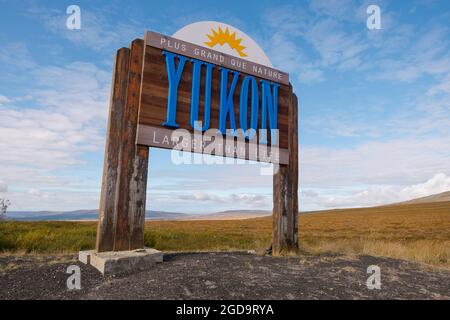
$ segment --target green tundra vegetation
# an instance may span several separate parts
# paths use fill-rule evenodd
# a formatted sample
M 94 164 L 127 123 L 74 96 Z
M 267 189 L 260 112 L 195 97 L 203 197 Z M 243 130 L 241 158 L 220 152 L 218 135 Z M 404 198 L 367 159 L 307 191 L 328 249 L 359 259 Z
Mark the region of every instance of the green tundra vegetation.
M 311 254 L 334 253 L 350 255 L 365 254 L 405 259 L 450 269 L 450 201 L 421 204 L 395 205 L 370 208 L 346 209 L 324 211 L 300 215 L 299 231 L 301 254 Z M 253 219 L 235 220 L 185 221 L 146 221 L 145 240 L 146 246 L 166 251 L 219 251 L 252 250 L 261 251 L 270 245 L 271 237 L 271 217 Z M 75 253 L 82 250 L 95 248 L 96 222 L 31 222 L 1 221 L 0 226 L 0 251 L 6 253 Z

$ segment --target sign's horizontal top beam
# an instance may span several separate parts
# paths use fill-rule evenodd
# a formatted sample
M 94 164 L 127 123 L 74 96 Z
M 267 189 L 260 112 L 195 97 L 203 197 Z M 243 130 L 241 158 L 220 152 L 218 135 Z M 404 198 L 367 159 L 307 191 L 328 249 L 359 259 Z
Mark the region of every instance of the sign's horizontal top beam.
M 285 72 L 276 69 L 252 62 L 248 60 L 242 59 L 204 47 L 200 46 L 178 39 L 148 30 L 145 35 L 145 44 L 149 46 L 179 54 L 207 62 L 241 72 L 252 75 L 289 86 L 289 74 Z

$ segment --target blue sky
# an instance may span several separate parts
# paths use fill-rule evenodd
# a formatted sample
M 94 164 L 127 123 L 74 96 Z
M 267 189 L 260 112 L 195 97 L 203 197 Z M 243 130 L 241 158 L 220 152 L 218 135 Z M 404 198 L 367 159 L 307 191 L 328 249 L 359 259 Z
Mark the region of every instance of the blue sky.
M 0 196 L 12 200 L 11 210 L 72 210 L 98 207 L 103 159 L 104 139 L 113 59 L 116 49 L 128 45 L 133 38 L 142 37 L 146 29 L 171 35 L 184 26 L 195 21 L 214 20 L 230 24 L 244 31 L 259 43 L 275 67 L 289 72 L 294 89 L 299 98 L 300 148 L 300 205 L 302 210 L 383 204 L 450 190 L 450 2 L 445 0 L 387 1 L 228 1 L 224 2 L 194 1 L 125 1 L 0 1 Z M 259 175 L 260 164 L 214 166 L 176 166 L 170 163 L 170 151 L 150 149 L 147 209 L 200 213 L 231 209 L 272 209 L 272 177 Z M 66 8 L 73 4 L 81 7 L 82 30 L 68 30 Z M 381 30 L 368 30 L 366 8 L 373 3 L 381 8 Z

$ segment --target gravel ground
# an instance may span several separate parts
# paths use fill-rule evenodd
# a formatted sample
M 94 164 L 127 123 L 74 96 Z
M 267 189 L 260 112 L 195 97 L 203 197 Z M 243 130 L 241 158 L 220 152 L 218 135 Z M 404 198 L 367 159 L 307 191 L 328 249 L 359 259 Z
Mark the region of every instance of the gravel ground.
M 104 277 L 95 269 L 77 262 L 75 256 L 7 255 L 0 256 L 0 299 L 450 299 L 450 271 L 440 270 L 401 260 L 363 256 L 352 258 L 337 256 L 315 256 L 279 258 L 242 253 L 175 253 L 165 255 L 164 262 L 147 271 L 115 277 Z M 81 290 L 67 290 L 66 281 L 69 276 L 66 272 L 68 266 L 74 264 L 81 267 Z M 366 281 L 369 276 L 366 272 L 369 265 L 378 265 L 381 270 L 381 290 L 369 290 L 366 285 Z

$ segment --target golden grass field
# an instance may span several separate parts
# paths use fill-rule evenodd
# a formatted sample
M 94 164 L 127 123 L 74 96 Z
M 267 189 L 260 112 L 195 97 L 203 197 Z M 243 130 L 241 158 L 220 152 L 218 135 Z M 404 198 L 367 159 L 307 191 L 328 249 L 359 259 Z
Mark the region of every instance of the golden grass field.
M 339 253 L 350 255 L 361 254 L 390 257 L 411 260 L 431 265 L 450 268 L 450 202 L 437 202 L 424 204 L 396 205 L 368 208 L 332 210 L 300 215 L 299 226 L 300 245 L 302 254 Z M 145 238 L 146 246 L 167 251 L 261 250 L 269 246 L 271 238 L 271 217 L 241 220 L 179 221 L 146 221 Z M 3 221 L 0 225 L 0 250 L 4 252 L 64 253 L 93 248 L 95 242 L 96 222 L 25 222 Z

